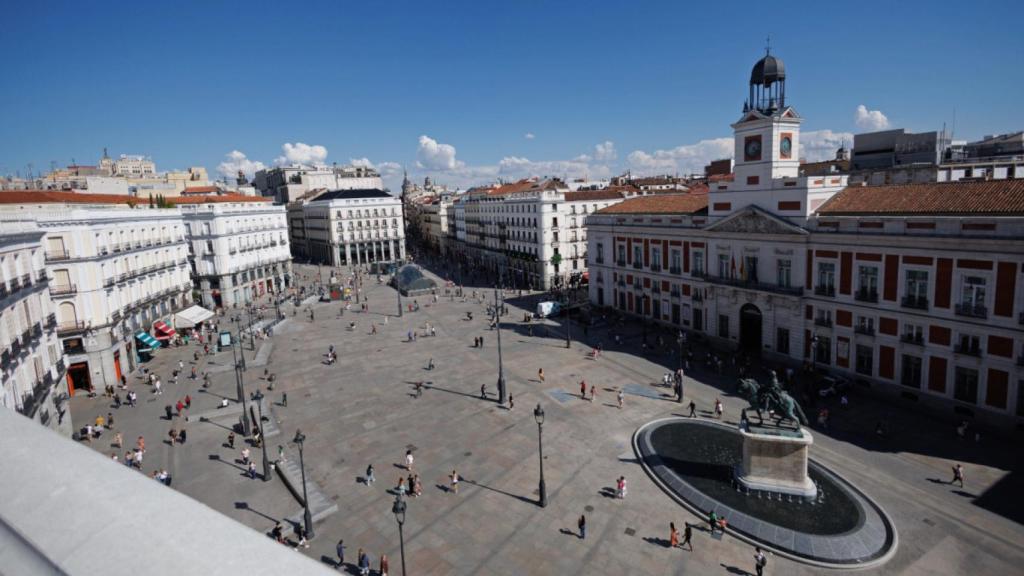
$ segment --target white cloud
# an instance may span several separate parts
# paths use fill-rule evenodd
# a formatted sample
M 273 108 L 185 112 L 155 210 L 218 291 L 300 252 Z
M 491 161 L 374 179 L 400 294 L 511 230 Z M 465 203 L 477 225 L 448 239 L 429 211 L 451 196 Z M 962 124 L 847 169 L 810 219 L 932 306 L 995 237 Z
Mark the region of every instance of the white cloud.
M 226 155 L 226 160 L 218 165 L 218 171 L 222 176 L 234 178 L 240 170 L 249 177 L 251 178 L 256 171 L 264 169 L 265 165 L 261 162 L 248 159 L 246 155 L 242 151 L 234 150 Z
M 454 146 L 447 144 L 440 143 L 424 134 L 419 137 L 419 144 L 416 155 L 417 161 L 417 165 L 420 169 L 439 171 L 452 171 L 460 168 L 465 164 L 456 159 L 456 150 Z
M 275 159 L 275 164 L 280 165 L 296 164 L 311 165 L 323 164 L 325 162 L 328 152 L 324 146 L 318 145 L 310 145 L 300 142 L 293 143 L 285 143 L 282 147 L 283 155 Z
M 595 145 L 595 152 L 594 157 L 599 161 L 605 162 L 615 160 L 617 157 L 617 152 L 613 142 L 609 140 Z
M 349 164 L 356 167 L 375 168 L 375 166 L 366 156 L 361 158 L 350 158 Z
M 821 130 L 802 132 L 800 136 L 800 145 L 802 149 L 799 155 L 802 160 L 812 162 L 835 158 L 836 150 L 844 145 L 852 145 L 853 134 L 849 132 L 836 132 L 826 129 Z
M 564 177 L 570 179 L 588 177 L 606 177 L 611 175 L 611 170 L 607 165 L 591 163 L 591 158 L 585 154 L 569 160 L 532 161 L 524 157 L 509 156 L 504 158 L 499 162 L 498 171 L 503 177 L 522 178 L 536 176 Z
M 868 110 L 866 106 L 862 104 L 857 107 L 855 114 L 855 123 L 860 128 L 871 131 L 883 130 L 889 128 L 889 119 L 879 110 Z
M 535 136 L 532 132 L 529 132 L 524 135 L 525 140 L 526 139 L 528 140 L 532 140 L 536 137 Z
M 389 175 L 401 173 L 403 168 L 401 164 L 394 162 L 380 162 L 376 167 L 379 172 L 383 175 Z
M 632 151 L 627 158 L 627 162 L 632 170 L 641 174 L 666 173 L 680 172 L 685 174 L 696 173 L 702 173 L 705 166 L 713 160 L 731 158 L 733 154 L 733 137 L 724 137 L 700 141 L 696 144 L 684 145 L 667 150 L 657 150 L 650 153 L 640 150 Z

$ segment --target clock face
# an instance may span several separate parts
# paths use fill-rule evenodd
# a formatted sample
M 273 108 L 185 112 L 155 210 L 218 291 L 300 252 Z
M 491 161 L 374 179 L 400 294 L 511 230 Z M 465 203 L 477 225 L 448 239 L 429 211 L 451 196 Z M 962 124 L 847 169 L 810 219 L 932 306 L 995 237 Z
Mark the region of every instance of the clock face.
M 785 135 L 781 138 L 780 145 L 780 156 L 783 158 L 790 158 L 792 153 L 792 139 L 790 135 Z
M 751 137 L 748 137 L 745 143 L 744 154 L 745 152 L 745 160 L 760 160 L 761 156 L 761 141 L 760 136 L 755 136 Z

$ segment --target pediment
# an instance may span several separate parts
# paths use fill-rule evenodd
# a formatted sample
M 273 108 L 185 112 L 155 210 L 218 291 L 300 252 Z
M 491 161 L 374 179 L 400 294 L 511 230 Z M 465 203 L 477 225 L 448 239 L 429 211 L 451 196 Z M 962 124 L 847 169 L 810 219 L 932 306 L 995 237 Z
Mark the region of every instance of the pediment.
M 747 111 L 741 119 L 737 121 L 734 125 L 764 119 L 769 117 L 755 109 L 750 109 L 752 110 Z
M 749 206 L 707 227 L 706 231 L 733 233 L 766 234 L 797 235 L 808 235 L 806 230 L 755 206 Z

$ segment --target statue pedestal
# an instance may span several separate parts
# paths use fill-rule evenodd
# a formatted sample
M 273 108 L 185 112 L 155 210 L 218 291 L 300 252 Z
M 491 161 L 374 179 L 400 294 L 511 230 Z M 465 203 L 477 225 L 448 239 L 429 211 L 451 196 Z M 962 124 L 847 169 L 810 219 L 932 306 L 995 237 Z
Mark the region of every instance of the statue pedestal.
M 741 486 L 749 490 L 757 490 L 790 495 L 813 499 L 817 496 L 817 488 L 807 475 L 809 446 L 814 442 L 812 436 L 805 430 L 795 430 L 768 429 L 752 426 L 747 429 L 739 429 L 743 437 L 742 462 L 737 465 L 736 478 Z

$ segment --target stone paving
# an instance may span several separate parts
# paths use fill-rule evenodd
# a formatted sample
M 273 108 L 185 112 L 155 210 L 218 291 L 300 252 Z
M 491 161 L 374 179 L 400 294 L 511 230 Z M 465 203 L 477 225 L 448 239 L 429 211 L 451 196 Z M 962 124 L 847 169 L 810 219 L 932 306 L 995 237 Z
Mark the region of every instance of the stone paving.
M 516 302 L 531 306 L 535 299 L 509 298 L 502 336 L 505 375 L 516 406 L 511 411 L 494 403 L 497 368 L 496 332 L 487 328 L 485 304 L 418 297 L 420 311 L 397 318 L 395 292 L 368 276 L 363 285 L 370 313 L 347 312 L 339 319 L 340 303 L 303 302 L 303 307 L 274 330 L 267 368 L 278 375 L 274 392 L 267 392 L 262 367 L 245 371 L 247 394 L 259 386 L 270 396 L 281 433 L 268 441 L 268 457 L 275 459 L 279 443 L 294 461 L 298 451 L 287 443 L 299 427 L 306 436 L 306 474 L 340 510 L 316 524 L 316 536 L 306 554 L 333 566 L 335 543 L 343 537 L 351 563 L 362 546 L 377 563 L 380 553 L 388 554 L 393 574 L 399 573 L 398 527 L 391 511 L 391 489 L 404 474 L 404 453 L 411 448 L 424 489 L 423 497 L 410 499 L 403 535 L 410 574 L 753 574 L 752 547 L 728 535 L 720 540 L 694 530 L 694 552 L 667 549 L 668 523 L 701 522 L 665 494 L 642 470 L 629 443 L 634 430 L 648 421 L 685 412 L 659 385 L 671 358 L 637 354 L 640 328 L 626 325 L 623 345 L 616 347 L 607 331 L 590 329 L 587 339 L 604 343 L 605 353 L 596 361 L 578 339 L 566 350 L 563 328 L 553 323 L 529 336 Z M 1012 574 L 1024 561 L 1024 530 L 1019 522 L 1019 450 L 993 439 L 979 445 L 954 441 L 948 426 L 854 396 L 850 414 L 837 416 L 830 431 L 816 431 L 812 455 L 866 492 L 892 516 L 901 542 L 894 558 L 869 574 Z M 142 473 L 165 467 L 174 475 L 173 487 L 263 533 L 296 511 L 298 503 L 277 474 L 271 483 L 248 479 L 240 463 L 241 437 L 231 451 L 225 442 L 229 426 L 215 420 L 188 423 L 187 445 L 160 444 L 172 423 L 162 419 L 163 406 L 190 392 L 195 412 L 215 410 L 222 397 L 236 396 L 233 371 L 211 373 L 213 385 L 203 392 L 199 381 L 181 380 L 176 388 L 168 382 L 172 367 L 183 357 L 188 372 L 193 347 L 161 350 L 149 366 L 164 377 L 164 396 L 153 396 L 136 372 L 129 379 L 141 402 L 137 408 L 109 409 L 107 399 L 72 398 L 72 413 L 76 426 L 111 410 L 128 446 L 145 433 L 148 451 Z M 743 403 L 727 393 L 736 374 L 720 375 L 698 368 L 686 378 L 686 395 L 707 415 L 717 396 L 725 403 L 725 420 L 735 420 Z M 537 507 L 538 465 L 537 426 L 531 412 L 538 402 L 544 405 L 544 466 L 549 506 Z M 767 574 L 819 574 L 822 570 L 773 556 Z M 955 460 L 966 464 L 968 486 L 962 490 L 944 483 Z M 872 437 L 877 414 L 887 413 L 892 431 L 887 441 Z M 609 496 L 620 474 L 628 480 L 628 496 L 622 501 Z M 598 387 L 595 402 L 578 397 L 580 379 Z M 462 480 L 458 495 L 447 493 L 448 477 L 456 469 Z M 323 360 L 329 343 L 338 347 L 338 363 L 329 367 Z M 369 463 L 375 466 L 377 482 L 369 487 L 360 481 Z M 576 519 L 586 513 L 587 539 L 577 538 Z M 316 277 L 315 267 L 295 266 L 307 282 Z M 110 452 L 108 431 L 92 447 Z M 209 361 L 230 365 L 231 353 L 220 353 Z M 422 337 L 427 321 L 437 329 L 437 337 Z M 617 388 L 627 391 L 623 408 L 616 406 Z M 428 383 L 419 399 L 413 389 L 420 380 Z M 482 350 L 471 347 L 476 336 L 485 338 Z M 422 335 L 414 342 L 405 341 L 410 329 Z M 480 399 L 480 384 L 487 386 L 488 400 Z M 310 306 L 315 312 L 315 323 L 303 312 Z M 281 393 L 288 393 L 288 407 L 280 406 Z M 538 381 L 537 369 L 544 368 L 545 382 Z M 425 369 L 432 357 L 437 368 Z

